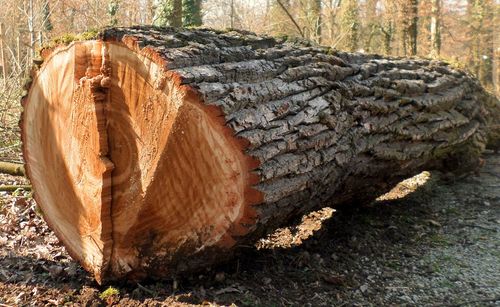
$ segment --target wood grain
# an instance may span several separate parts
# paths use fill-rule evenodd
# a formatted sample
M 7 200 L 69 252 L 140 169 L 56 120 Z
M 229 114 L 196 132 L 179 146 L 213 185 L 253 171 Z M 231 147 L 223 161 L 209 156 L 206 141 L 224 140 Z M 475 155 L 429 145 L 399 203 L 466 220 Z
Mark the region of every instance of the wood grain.
M 102 54 L 102 44 L 95 42 L 73 43 L 53 53 L 42 68 L 35 74 L 29 94 L 24 101 L 23 126 L 23 149 L 28 174 L 36 191 L 35 196 L 43 211 L 45 219 L 68 248 L 71 255 L 78 260 L 99 279 L 107 260 L 104 252 L 111 244 L 110 212 L 112 163 L 105 156 L 107 150 L 102 139 L 106 139 L 103 121 L 103 96 L 96 97 L 93 83 L 98 75 L 103 61 Z

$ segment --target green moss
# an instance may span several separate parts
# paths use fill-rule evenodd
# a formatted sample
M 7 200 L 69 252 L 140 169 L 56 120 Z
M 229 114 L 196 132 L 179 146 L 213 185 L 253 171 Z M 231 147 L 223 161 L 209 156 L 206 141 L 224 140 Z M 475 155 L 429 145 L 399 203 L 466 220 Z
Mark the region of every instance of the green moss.
M 96 29 L 90 29 L 76 36 L 80 38 L 80 40 L 89 40 L 96 39 L 99 33 L 100 32 Z
M 43 46 L 42 45 L 42 49 L 53 48 L 60 45 L 68 45 L 73 42 L 76 41 L 84 41 L 96 39 L 99 33 L 100 32 L 96 29 L 90 29 L 86 31 L 78 34 L 71 33 L 67 33 L 60 36 L 54 38 Z
M 99 295 L 99 296 L 102 300 L 106 300 L 112 296 L 118 296 L 119 294 L 119 290 L 115 288 L 110 286 L 109 288 L 108 288 Z
M 76 35 L 72 33 L 67 33 L 60 36 L 54 38 L 51 42 L 57 45 L 62 44 L 66 45 L 67 44 L 71 43 L 71 42 L 76 40 Z

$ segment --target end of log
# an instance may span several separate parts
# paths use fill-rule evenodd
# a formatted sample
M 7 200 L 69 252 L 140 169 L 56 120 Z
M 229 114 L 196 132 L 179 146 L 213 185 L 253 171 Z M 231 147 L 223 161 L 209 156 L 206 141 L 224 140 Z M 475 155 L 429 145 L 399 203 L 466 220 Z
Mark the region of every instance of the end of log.
M 220 107 L 204 105 L 194 89 L 182 84 L 180 75 L 164 72 L 165 61 L 152 51 L 139 49 L 120 42 L 85 41 L 54 49 L 46 58 L 43 65 L 35 76 L 29 94 L 25 99 L 22 128 L 24 154 L 29 176 L 36 190 L 35 197 L 44 212 L 45 219 L 73 256 L 101 282 L 125 276 L 139 280 L 152 272 L 148 267 L 153 267 L 158 277 L 218 260 L 236 244 L 235 237 L 244 236 L 255 222 L 255 212 L 252 205 L 262 201 L 262 195 L 252 187 L 258 182 L 252 171 L 259 162 L 243 153 L 249 142 L 236 136 L 226 124 Z M 199 258 L 202 251 L 220 249 L 216 258 L 202 262 Z M 166 256 L 181 254 L 183 258 L 171 259 Z

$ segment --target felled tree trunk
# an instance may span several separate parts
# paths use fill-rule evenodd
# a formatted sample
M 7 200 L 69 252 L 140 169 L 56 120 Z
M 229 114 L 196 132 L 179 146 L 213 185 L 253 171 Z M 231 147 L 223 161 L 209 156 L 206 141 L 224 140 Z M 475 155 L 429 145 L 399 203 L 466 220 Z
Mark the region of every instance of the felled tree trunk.
M 325 205 L 370 201 L 387 191 L 396 183 L 423 170 L 436 169 L 456 172 L 473 171 L 489 138 L 498 138 L 498 101 L 485 93 L 476 80 L 438 61 L 385 58 L 373 55 L 351 54 L 240 32 L 221 32 L 203 29 L 182 30 L 169 28 L 133 27 L 104 30 L 96 40 L 75 42 L 43 52 L 45 61 L 34 74 L 28 95 L 24 99 L 22 133 L 26 168 L 45 218 L 72 255 L 94 274 L 99 282 L 121 278 L 163 277 L 196 270 L 228 258 L 242 245 L 248 244 L 292 218 Z

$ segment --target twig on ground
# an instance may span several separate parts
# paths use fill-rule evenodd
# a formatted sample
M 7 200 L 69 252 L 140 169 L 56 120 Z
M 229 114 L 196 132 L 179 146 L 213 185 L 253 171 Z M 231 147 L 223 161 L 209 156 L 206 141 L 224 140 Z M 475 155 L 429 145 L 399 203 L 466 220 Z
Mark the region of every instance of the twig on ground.
M 433 305 L 433 307 L 450 307 L 461 306 L 471 304 L 478 303 L 495 302 L 500 301 L 500 295 L 499 297 L 483 299 L 473 300 L 460 302 L 458 303 L 445 303 L 441 304 Z
M 9 175 L 18 176 L 24 176 L 25 174 L 24 165 L 22 164 L 12 163 L 8 162 L 0 161 L 0 173 L 9 174 Z
M 475 228 L 479 228 L 485 230 L 496 232 L 498 232 L 498 229 L 492 228 L 487 227 L 475 224 L 463 224 L 461 225 Z
M 31 185 L 1 185 L 0 187 L 0 191 L 3 192 L 11 192 L 15 191 L 19 189 L 27 190 L 28 191 L 32 189 Z

